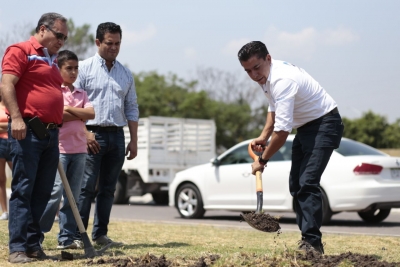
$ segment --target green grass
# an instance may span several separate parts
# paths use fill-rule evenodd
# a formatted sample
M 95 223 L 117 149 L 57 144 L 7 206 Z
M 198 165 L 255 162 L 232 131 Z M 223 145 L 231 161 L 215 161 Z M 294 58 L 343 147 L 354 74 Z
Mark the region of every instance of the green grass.
M 189 266 L 195 263 L 200 257 L 218 254 L 220 257 L 213 266 L 269 266 L 271 262 L 278 262 L 278 266 L 308 266 L 297 260 L 295 251 L 300 235 L 296 232 L 284 232 L 278 235 L 274 233 L 266 233 L 254 230 L 252 228 L 246 229 L 220 227 L 204 225 L 186 225 L 159 223 L 150 223 L 119 221 L 111 221 L 109 225 L 109 237 L 117 241 L 124 242 L 124 247 L 108 249 L 105 256 L 99 257 L 105 259 L 111 258 L 142 257 L 146 258 L 146 254 L 152 254 L 158 257 L 164 255 L 168 260 L 172 260 L 176 266 Z M 336 255 L 350 251 L 354 253 L 369 254 L 389 262 L 400 262 L 400 237 L 388 237 L 349 235 L 342 235 L 324 234 L 325 255 Z M 12 266 L 8 262 L 8 232 L 7 221 L 0 221 L 0 266 Z M 56 236 L 58 232 L 58 224 L 54 224 L 52 231 L 47 234 L 43 245 L 46 253 L 60 258 L 61 252 L 55 249 L 57 245 Z M 53 262 L 49 260 L 29 264 L 29 266 L 87 266 L 88 259 L 77 259 L 72 261 Z M 68 250 L 77 258 L 84 254 L 84 250 Z M 353 266 L 344 263 L 339 266 Z M 100 259 L 95 257 L 94 262 Z

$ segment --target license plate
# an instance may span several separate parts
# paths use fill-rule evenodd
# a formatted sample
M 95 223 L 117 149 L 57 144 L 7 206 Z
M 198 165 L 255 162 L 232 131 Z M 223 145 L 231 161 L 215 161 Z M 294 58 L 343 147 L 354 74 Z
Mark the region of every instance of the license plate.
M 391 168 L 393 169 L 389 169 L 391 170 L 391 174 L 392 178 L 400 178 L 400 168 Z

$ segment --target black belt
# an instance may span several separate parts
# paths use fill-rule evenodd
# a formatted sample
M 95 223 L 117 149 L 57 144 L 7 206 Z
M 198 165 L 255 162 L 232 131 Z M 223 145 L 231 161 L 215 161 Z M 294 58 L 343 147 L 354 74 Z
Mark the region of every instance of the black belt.
M 299 129 L 305 126 L 311 125 L 312 124 L 316 121 L 322 118 L 332 115 L 339 113 L 338 108 L 336 107 L 329 112 L 322 116 L 303 125 L 298 128 Z
M 112 126 L 102 126 L 92 125 L 88 125 L 86 126 L 87 130 L 94 132 L 115 132 L 123 128 L 124 127 Z
M 46 129 L 50 130 L 54 129 L 61 128 L 63 124 L 50 123 L 46 123 L 42 122 L 42 123 L 45 127 Z M 23 119 L 26 124 L 28 124 L 29 120 L 33 119 L 32 118 L 26 117 L 24 118 Z M 11 122 L 11 119 L 9 119 L 9 122 Z
M 338 109 L 336 106 L 335 108 L 326 114 L 319 118 L 327 117 L 325 116 L 333 115 L 339 113 Z

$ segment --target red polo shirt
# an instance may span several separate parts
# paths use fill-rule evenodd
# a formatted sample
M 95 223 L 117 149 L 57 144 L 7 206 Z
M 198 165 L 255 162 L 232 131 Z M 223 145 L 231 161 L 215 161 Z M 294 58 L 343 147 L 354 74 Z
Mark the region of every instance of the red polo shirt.
M 32 36 L 28 41 L 12 45 L 8 47 L 3 58 L 2 65 L 2 74 L 11 74 L 20 78 L 15 86 L 17 101 L 22 117 L 27 117 L 31 118 L 37 116 L 45 123 L 54 123 L 61 124 L 63 116 L 63 98 L 61 88 L 63 80 L 60 74 L 56 61 L 56 54 L 50 57 L 45 48 Z

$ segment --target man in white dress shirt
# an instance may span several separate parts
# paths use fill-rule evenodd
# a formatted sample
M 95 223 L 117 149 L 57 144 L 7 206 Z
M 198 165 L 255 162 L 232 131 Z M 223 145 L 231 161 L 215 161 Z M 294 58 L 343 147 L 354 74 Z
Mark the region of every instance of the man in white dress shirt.
M 289 190 L 294 199 L 297 223 L 302 234 L 302 239 L 299 243 L 299 249 L 320 253 L 324 253 L 320 229 L 322 222 L 322 195 L 320 187 L 320 179 L 334 149 L 338 148 L 343 132 L 344 127 L 335 101 L 306 71 L 290 63 L 272 59 L 265 45 L 258 41 L 253 41 L 242 47 L 238 53 L 239 61 L 251 79 L 259 84 L 267 98 L 269 107 L 266 123 L 259 137 L 253 140 L 251 144 L 254 150 L 262 152 L 259 159 L 252 164 L 253 174 L 257 171 L 263 171 L 272 155 L 283 146 L 292 129 L 297 129 L 297 133 L 293 141 L 292 154 L 292 163 L 289 180 Z

